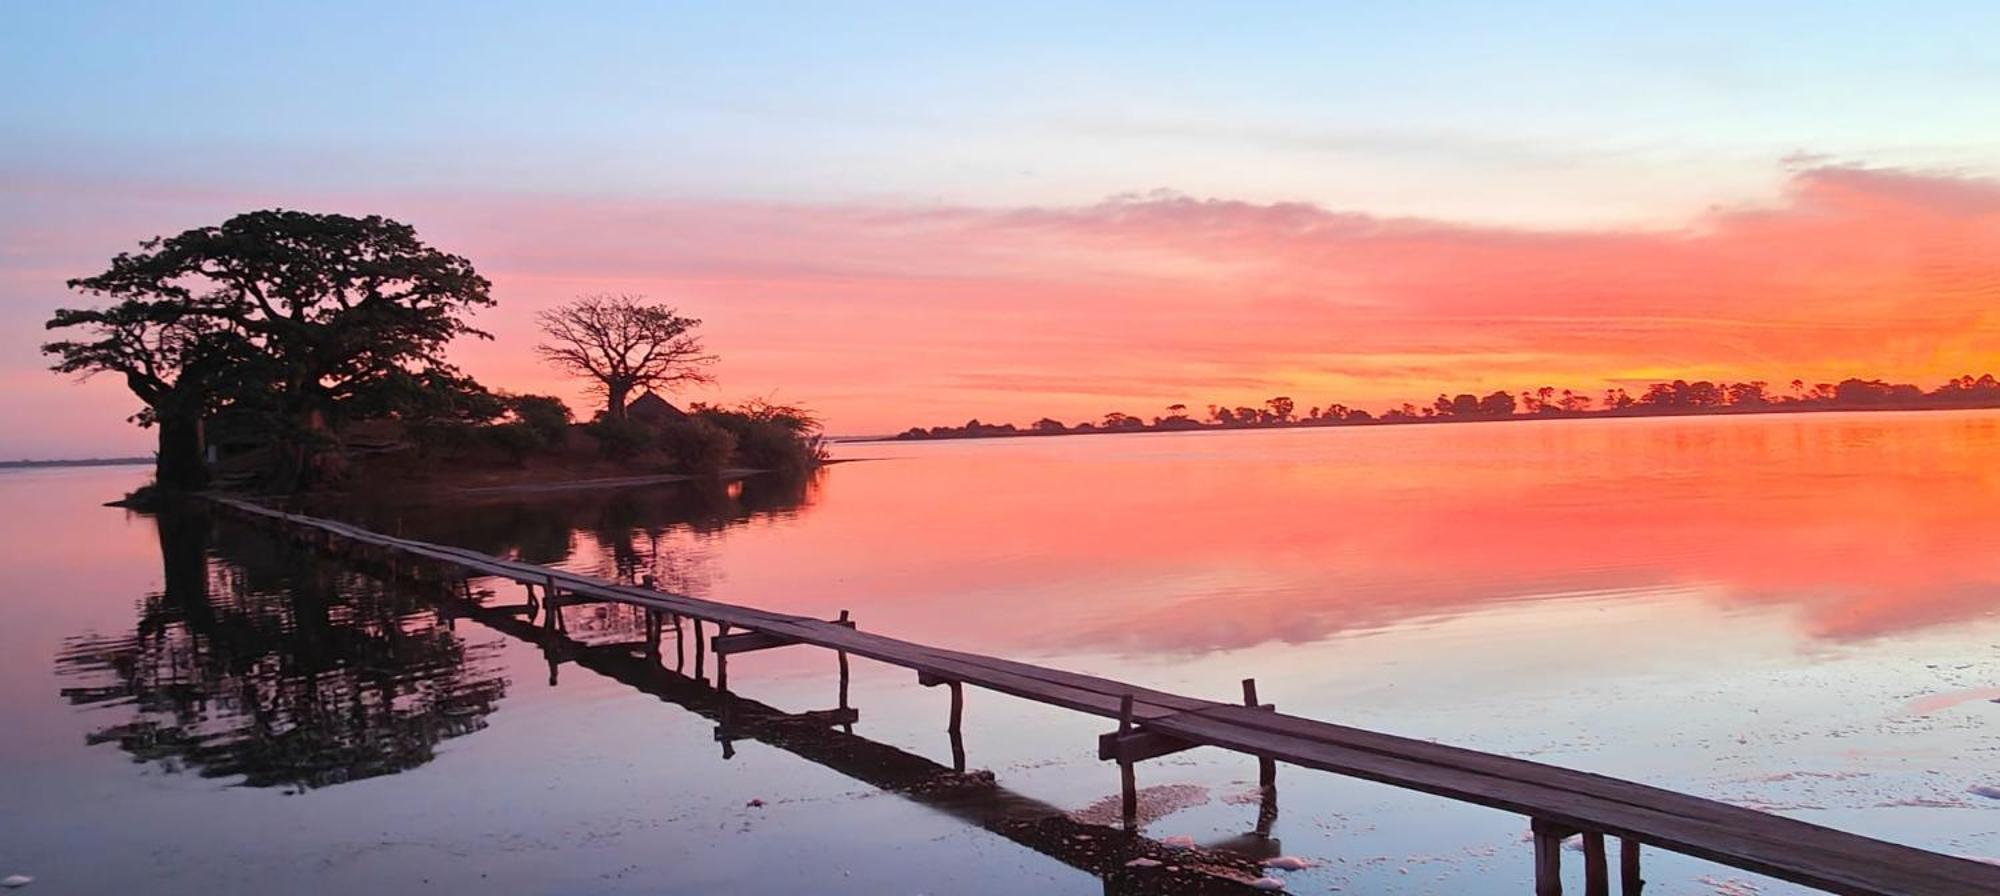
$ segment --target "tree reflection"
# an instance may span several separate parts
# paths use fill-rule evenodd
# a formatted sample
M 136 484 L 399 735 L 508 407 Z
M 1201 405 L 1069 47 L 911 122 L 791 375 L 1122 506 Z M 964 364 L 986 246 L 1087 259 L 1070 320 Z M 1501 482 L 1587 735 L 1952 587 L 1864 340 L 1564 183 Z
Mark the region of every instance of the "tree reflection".
M 596 545 L 608 565 L 595 573 L 637 584 L 651 575 L 663 588 L 699 594 L 705 587 L 704 554 L 693 542 L 755 520 L 789 518 L 809 508 L 819 489 L 823 470 L 815 469 L 794 474 L 765 473 L 730 482 L 700 479 L 638 487 L 546 492 L 406 504 L 315 508 L 314 513 L 352 519 L 369 528 L 416 539 L 450 544 L 543 565 L 567 565 L 581 554 L 580 535 Z M 677 543 L 675 550 L 662 550 L 669 537 L 692 536 Z
M 138 759 L 211 777 L 239 777 L 250 786 L 303 790 L 403 771 L 429 762 L 441 741 L 480 730 L 507 686 L 482 649 L 469 647 L 427 609 L 418 595 L 285 547 L 260 533 L 230 527 L 222 539 L 207 516 L 181 507 L 157 515 L 164 588 L 143 600 L 132 636 L 72 638 L 57 659 L 59 673 L 82 682 L 62 690 L 72 704 L 129 708 L 129 718 L 88 735 L 90 743 L 115 743 Z

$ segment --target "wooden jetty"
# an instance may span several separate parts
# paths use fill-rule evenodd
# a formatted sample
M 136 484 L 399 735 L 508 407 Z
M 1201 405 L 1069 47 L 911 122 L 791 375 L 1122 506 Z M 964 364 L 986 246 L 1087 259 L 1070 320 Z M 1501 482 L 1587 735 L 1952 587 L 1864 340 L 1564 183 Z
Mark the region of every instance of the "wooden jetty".
M 1276 810 L 1260 813 L 1257 830 L 1230 843 L 1229 851 L 1170 845 L 1130 832 L 1072 819 L 1060 808 L 1004 788 L 988 773 L 946 767 L 921 756 L 856 735 L 851 729 L 859 717 L 841 688 L 838 709 L 789 712 L 721 690 L 687 673 L 685 653 L 667 663 L 660 643 L 666 634 L 655 625 L 638 641 L 595 643 L 578 640 L 551 623 L 539 624 L 525 606 L 488 604 L 440 582 L 438 604 L 452 618 L 468 618 L 494 631 L 540 647 L 555 681 L 559 666 L 574 665 L 717 723 L 715 738 L 728 758 L 736 740 L 751 740 L 778 749 L 999 836 L 1102 879 L 1106 896 L 1247 896 L 1260 892 L 1247 883 L 1262 873 L 1257 858 L 1277 855 L 1278 845 L 1268 829 Z M 562 613 L 558 607 L 544 603 L 539 613 Z M 1151 867 L 1130 864 L 1136 859 L 1151 859 Z M 1262 849 L 1243 850 L 1246 843 Z
M 860 630 L 852 619 L 822 620 L 660 592 L 439 544 L 388 536 L 341 522 L 289 513 L 238 499 L 216 498 L 219 505 L 331 550 L 365 552 L 391 563 L 411 561 L 448 570 L 453 578 L 476 575 L 510 580 L 527 586 L 532 600 L 614 601 L 647 607 L 693 625 L 697 678 L 706 654 L 715 654 L 717 689 L 726 690 L 729 655 L 796 644 L 813 645 L 913 670 L 922 684 L 950 687 L 955 766 L 964 767 L 959 732 L 965 684 L 1117 721 L 1117 728 L 1100 739 L 1099 756 L 1120 766 L 1127 819 L 1134 814 L 1136 762 L 1201 746 L 1221 747 L 1259 758 L 1261 783 L 1272 787 L 1277 762 L 1323 770 L 1520 814 L 1531 820 L 1537 896 L 1560 896 L 1562 840 L 1582 836 L 1585 896 L 1608 896 L 1612 885 L 1608 841 L 1617 839 L 1620 890 L 1629 896 L 1641 892 L 1641 847 L 1669 850 L 1832 893 L 1856 896 L 1969 896 L 2000 893 L 2000 867 L 1889 842 L 1612 777 L 1284 714 L 1256 701 L 1254 682 L 1245 682 L 1243 704 L 1217 702 L 1010 660 L 929 646 Z

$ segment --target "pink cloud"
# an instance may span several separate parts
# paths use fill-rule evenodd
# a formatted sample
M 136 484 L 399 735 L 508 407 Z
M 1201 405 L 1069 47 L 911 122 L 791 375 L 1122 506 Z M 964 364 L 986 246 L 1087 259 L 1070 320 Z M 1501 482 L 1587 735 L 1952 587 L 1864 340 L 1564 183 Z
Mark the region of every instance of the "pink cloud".
M 386 214 L 414 223 L 432 243 L 469 256 L 493 279 L 502 305 L 482 321 L 499 339 L 463 348 L 460 360 L 496 386 L 577 393 L 532 361 L 532 311 L 584 291 L 648 292 L 702 318 L 724 361 L 720 397 L 775 392 L 822 407 L 838 432 L 887 431 L 915 423 L 1093 417 L 1113 409 L 1146 414 L 1174 401 L 1246 403 L 1284 392 L 1306 403 L 1420 401 L 1448 388 L 1598 387 L 1669 376 L 1820 380 L 1861 373 L 1926 382 L 1992 367 L 2000 323 L 1989 310 L 2000 295 L 2000 183 L 1948 174 L 1824 166 L 1793 173 L 1782 201 L 1764 207 L 1711 209 L 1675 229 L 1562 231 L 1479 227 L 1290 204 L 1258 204 L 1156 193 L 1067 208 L 927 208 L 512 196 L 242 194 L 6 179 L 0 189 L 25 210 L 0 218 L 8 249 L 0 276 L 6 322 L 20 331 L 67 299 L 53 280 L 89 270 L 142 237 L 218 219 L 233 210 L 271 205 Z M 36 367 L 32 337 L 0 340 L 0 365 L 13 372 Z M 12 376 L 0 381 L 0 403 L 25 402 Z

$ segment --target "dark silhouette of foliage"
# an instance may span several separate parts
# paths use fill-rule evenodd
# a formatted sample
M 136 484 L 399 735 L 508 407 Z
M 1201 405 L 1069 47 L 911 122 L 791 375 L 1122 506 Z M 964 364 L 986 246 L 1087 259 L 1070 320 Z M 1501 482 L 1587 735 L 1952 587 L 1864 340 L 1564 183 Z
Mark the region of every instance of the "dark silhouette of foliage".
M 975 420 L 962 427 L 911 428 L 898 439 L 959 438 L 1028 434 L 1043 435 L 1116 431 L 1166 431 L 1187 429 L 1384 424 L 1561 417 L 1759 413 L 1848 409 L 1904 409 L 2000 407 L 2000 380 L 1993 375 L 1966 375 L 1952 379 L 1928 392 L 1912 384 L 1853 378 L 1808 387 L 1803 380 L 1792 380 L 1790 395 L 1773 394 L 1767 381 L 1720 382 L 1675 380 L 1648 384 L 1636 399 L 1624 385 L 1606 388 L 1601 405 L 1585 392 L 1547 385 L 1514 393 L 1502 390 L 1480 396 L 1473 393 L 1440 394 L 1427 406 L 1404 403 L 1375 414 L 1336 402 L 1310 409 L 1304 417 L 1295 416 L 1295 406 L 1287 396 L 1268 399 L 1262 408 L 1208 404 L 1206 423 L 1181 415 L 1156 418 L 1151 425 L 1121 412 L 1109 412 L 1101 425 L 1086 422 L 1067 428 L 1052 418 L 1042 418 L 1029 430 L 1017 432 L 1011 424 L 984 424 Z M 1185 410 L 1186 405 L 1174 404 L 1168 411 Z
M 333 431 L 352 413 L 372 413 L 434 388 L 467 383 L 442 359 L 445 345 L 458 336 L 486 337 L 465 320 L 470 311 L 493 304 L 487 283 L 466 259 L 428 247 L 409 226 L 384 218 L 269 210 L 240 214 L 220 224 L 144 241 L 138 253 L 121 253 L 98 275 L 70 280 L 69 288 L 114 302 L 102 311 L 58 311 L 50 328 L 85 327 L 97 341 L 51 343 L 49 350 L 63 358 L 57 369 L 124 373 L 144 402 L 155 390 L 129 376 L 141 357 L 153 362 L 153 378 L 165 383 L 160 370 L 173 369 L 176 388 L 248 401 L 252 391 L 264 391 L 277 429 L 281 481 L 303 486 L 317 477 Z M 158 415 L 167 405 L 147 402 Z

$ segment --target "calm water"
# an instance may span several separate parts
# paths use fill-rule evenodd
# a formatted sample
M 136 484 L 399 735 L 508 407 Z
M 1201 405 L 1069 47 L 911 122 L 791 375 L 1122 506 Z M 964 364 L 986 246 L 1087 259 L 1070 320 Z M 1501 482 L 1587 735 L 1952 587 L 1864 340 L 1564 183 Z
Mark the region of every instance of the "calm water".
M 1935 413 L 1603 421 L 843 446 L 847 458 L 812 482 L 343 510 L 382 528 L 790 612 L 855 615 L 863 628 L 1233 700 L 1243 677 L 1287 711 L 1618 774 L 1950 853 L 2000 855 L 2000 415 Z M 96 505 L 133 485 L 143 471 L 89 469 L 0 473 L 7 627 L 0 629 L 0 872 L 36 875 L 32 892 L 393 892 L 1102 893 L 1098 879 L 998 833 L 997 815 L 1059 809 L 1098 819 L 1118 775 L 1093 757 L 1103 721 L 969 690 L 965 742 L 971 767 L 994 770 L 1011 806 L 1003 810 L 902 786 L 951 760 L 943 691 L 919 688 L 910 673 L 856 660 L 852 693 L 864 753 L 831 751 L 780 726 L 724 744 L 700 689 L 673 689 L 587 651 L 545 656 L 507 615 L 442 612 L 429 596 L 307 558 L 248 531 L 195 518 L 135 516 Z M 1255 844 L 1254 760 L 1197 750 L 1140 766 L 1152 806 L 1146 832 L 1311 857 L 1324 864 L 1290 876 L 1293 892 L 1527 893 L 1530 855 L 1521 818 L 1299 769 L 1281 769 L 1275 843 Z M 729 677 L 739 695 L 788 713 L 836 706 L 833 655 L 798 647 L 738 657 Z M 1650 893 L 1778 893 L 1789 888 L 1694 861 L 1649 858 Z M 641 624 L 632 614 L 579 606 L 566 618 L 578 642 L 628 642 Z M 491 606 L 519 602 L 519 589 L 481 582 Z

